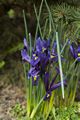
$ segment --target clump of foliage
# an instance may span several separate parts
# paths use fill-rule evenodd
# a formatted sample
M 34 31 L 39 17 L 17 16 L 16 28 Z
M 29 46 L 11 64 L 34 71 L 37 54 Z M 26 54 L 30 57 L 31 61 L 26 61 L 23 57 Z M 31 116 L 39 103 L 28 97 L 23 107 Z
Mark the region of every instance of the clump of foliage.
M 20 103 L 16 103 L 16 105 L 12 108 L 11 113 L 13 116 L 17 118 L 17 120 L 26 120 L 26 110 L 23 106 L 22 107 Z
M 72 106 L 67 107 L 63 108 L 65 107 L 57 108 L 53 109 L 53 113 L 55 110 L 55 114 L 52 115 L 54 116 L 49 116 L 49 118 L 47 119 L 52 120 L 59 120 L 57 119 L 62 120 L 71 120 L 69 119 L 74 120 L 79 120 L 80 116 L 80 103 L 74 103 L 74 105 Z M 27 112 L 25 108 L 21 106 L 21 104 L 20 103 L 16 103 L 16 105 L 12 108 L 11 112 L 14 117 L 16 117 L 16 120 L 24 120 L 28 119 L 26 115 L 26 111 Z M 38 118 L 38 116 L 33 119 L 33 120 L 37 119 L 38 120 L 43 120 L 42 114 L 41 116 L 40 114 Z
M 73 107 L 69 106 L 71 107 L 59 108 L 57 108 L 56 111 L 56 120 L 58 119 L 61 120 L 71 120 L 69 119 L 74 120 L 79 120 L 79 116 L 76 112 L 76 107 L 72 106 Z
M 34 5 L 37 21 L 37 25 L 36 29 L 35 38 L 32 38 L 31 34 L 29 33 L 28 33 L 25 15 L 24 11 L 23 11 L 25 27 L 26 34 L 26 38 L 24 38 L 24 47 L 21 51 L 22 58 L 24 65 L 25 79 L 25 83 L 27 91 L 27 115 L 28 119 L 34 119 L 39 115 L 41 115 L 43 119 L 48 120 L 46 119 L 50 119 L 50 117 L 54 117 L 55 111 L 54 112 L 55 106 L 59 107 L 65 107 L 63 108 L 70 106 L 71 108 L 74 103 L 75 96 L 77 85 L 77 83 L 79 79 L 79 73 L 80 51 L 80 47 L 79 40 L 77 44 L 71 40 L 70 41 L 69 35 L 63 34 L 62 35 L 64 28 L 63 26 L 64 24 L 61 19 L 61 17 L 58 21 L 54 21 L 54 20 L 47 2 L 42 0 L 39 11 L 39 16 L 38 13 L 35 6 Z M 48 19 L 44 20 L 46 21 L 43 29 L 41 29 L 40 24 L 40 18 L 42 10 L 43 2 L 44 2 L 48 11 Z M 38 37 L 38 32 L 40 33 L 40 37 Z M 72 58 L 71 55 L 67 53 L 69 53 L 69 52 L 72 54 Z M 48 29 L 48 35 L 46 31 L 46 30 Z M 49 26 L 47 26 L 47 23 L 49 23 Z M 34 42 L 32 42 L 32 39 L 34 39 Z M 26 73 L 27 71 L 27 75 L 26 77 Z M 61 89 L 59 89 L 60 87 L 61 85 Z M 68 116 L 67 116 L 65 117 L 70 117 Z M 27 42 L 26 40 L 27 38 Z M 62 90 L 62 94 L 61 92 Z
M 62 35 L 62 39 L 66 39 L 66 37 L 68 37 L 72 40 L 76 39 L 80 37 L 80 31 L 79 33 L 80 29 L 80 11 L 79 13 L 80 9 L 79 7 L 72 6 L 65 3 L 63 3 L 61 4 L 51 5 L 50 8 L 50 10 L 52 14 L 52 18 L 55 24 L 60 26 L 62 29 L 61 33 Z M 46 10 L 44 8 L 44 15 L 43 13 L 44 17 L 44 21 L 46 17 L 47 18 L 49 22 L 49 18 L 50 19 L 48 14 Z M 48 21 L 47 26 L 49 24 L 50 28 L 51 27 L 49 23 Z M 53 30 L 49 31 L 51 32 L 52 31 L 53 33 Z

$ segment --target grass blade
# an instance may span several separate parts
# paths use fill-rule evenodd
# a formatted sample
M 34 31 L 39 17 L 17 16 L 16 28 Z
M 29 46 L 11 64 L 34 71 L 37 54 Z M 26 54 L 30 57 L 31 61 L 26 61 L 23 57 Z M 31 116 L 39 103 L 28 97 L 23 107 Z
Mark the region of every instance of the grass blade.
M 37 23 L 35 36 L 34 46 L 35 48 L 35 44 L 36 42 L 35 43 L 36 39 L 38 31 L 38 27 L 40 30 L 40 26 L 39 22 L 42 9 L 43 1 L 44 0 L 42 0 L 39 10 L 39 15 L 35 17 L 37 17 Z M 34 4 L 34 9 L 36 13 L 36 8 Z
M 30 117 L 32 119 L 35 115 L 37 111 L 37 110 L 43 101 L 43 97 L 38 104 L 33 110 Z
M 26 39 L 28 39 L 28 32 L 26 20 L 25 11 L 23 9 L 23 13 L 24 23 L 25 29 Z
M 60 71 L 61 82 L 62 94 L 63 100 L 64 98 L 64 88 L 63 77 L 62 66 L 61 61 L 60 50 L 59 43 L 58 32 L 56 32 L 56 37 L 57 47 L 58 59 Z
M 37 13 L 37 11 L 35 6 L 34 4 L 34 8 L 35 12 L 38 25 L 38 26 L 37 30 L 39 27 L 39 31 L 42 39 L 42 34 L 40 24 L 39 19 L 40 21 L 40 18 Z M 37 37 L 37 32 L 36 35 Z M 41 6 L 41 8 L 42 8 L 42 7 Z M 40 11 L 41 11 L 41 10 L 40 9 Z
M 43 39 L 44 39 L 47 27 L 48 19 L 46 19 L 43 32 Z

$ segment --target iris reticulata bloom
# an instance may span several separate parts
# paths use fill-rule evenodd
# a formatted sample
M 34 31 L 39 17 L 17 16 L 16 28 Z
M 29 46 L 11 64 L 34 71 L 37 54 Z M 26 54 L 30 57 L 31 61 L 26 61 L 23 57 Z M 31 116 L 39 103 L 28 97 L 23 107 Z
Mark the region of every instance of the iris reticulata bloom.
M 28 78 L 32 77 L 32 85 L 38 85 L 39 78 L 41 78 L 43 82 L 45 87 L 46 95 L 44 96 L 44 100 L 46 100 L 50 98 L 52 91 L 61 86 L 61 82 L 59 82 L 55 84 L 54 83 L 54 82 L 56 79 L 59 73 L 59 69 L 57 69 L 57 73 L 56 74 L 52 80 L 51 82 L 50 80 L 49 67 L 53 64 L 58 61 L 58 56 L 56 50 L 56 43 L 55 41 L 51 49 L 50 44 L 50 40 L 41 40 L 40 36 L 39 38 L 36 39 L 36 43 L 35 48 L 32 48 L 32 53 L 30 57 L 28 54 L 28 45 L 25 38 L 24 39 L 24 47 L 22 51 L 21 49 L 22 60 L 28 62 L 30 65 L 30 69 L 28 73 Z
M 30 64 L 31 59 L 30 61 L 30 57 L 27 53 L 28 51 L 28 47 L 25 37 L 24 40 L 24 49 L 22 50 L 21 51 L 22 60 L 25 61 L 29 62 Z
M 46 95 L 44 96 L 44 100 L 46 100 L 50 98 L 51 96 L 52 91 L 60 87 L 61 86 L 61 82 L 59 82 L 55 83 L 55 81 L 56 79 L 59 74 L 59 70 L 60 69 L 56 68 L 57 71 L 55 76 L 53 78 L 51 82 L 49 82 L 49 77 L 50 77 L 48 72 L 46 73 L 45 74 L 44 79 L 44 83 L 46 91 Z M 66 85 L 66 81 L 64 79 L 64 85 Z
M 70 45 L 70 49 L 72 55 L 74 59 L 78 59 L 76 60 L 80 62 L 80 44 L 76 45 L 77 44 L 73 43 Z M 69 43 L 70 44 L 70 40 Z

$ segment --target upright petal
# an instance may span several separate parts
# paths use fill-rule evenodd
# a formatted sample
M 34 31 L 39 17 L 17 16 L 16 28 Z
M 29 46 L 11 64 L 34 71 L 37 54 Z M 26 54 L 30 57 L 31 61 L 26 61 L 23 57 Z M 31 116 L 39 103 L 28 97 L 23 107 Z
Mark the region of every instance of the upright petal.
M 24 40 L 24 47 L 27 51 L 28 49 L 28 45 L 25 37 Z
M 70 51 L 74 59 L 75 57 L 76 59 L 75 52 L 74 43 L 70 44 L 70 40 L 68 40 L 68 44 L 70 45 Z
M 59 73 L 57 72 L 52 81 L 50 84 L 50 88 L 53 86 L 56 79 Z
M 42 52 L 42 40 L 39 38 L 41 37 L 37 38 L 36 43 L 36 51 L 40 52 L 41 50 Z
M 27 53 L 26 49 L 25 49 L 21 50 L 21 52 L 22 60 L 26 61 L 30 63 L 31 61 L 31 60 L 28 54 Z
M 74 58 L 76 58 L 75 54 L 75 50 L 73 46 L 74 45 L 70 45 L 70 49 L 71 53 L 72 54 Z
M 45 50 L 49 48 L 50 46 L 50 40 L 49 39 L 47 40 L 43 40 L 42 43 L 42 47 L 46 49 Z
M 56 53 L 55 49 L 56 50 L 57 45 L 56 41 L 54 41 L 52 49 L 52 53 L 55 54 Z
M 44 76 L 44 85 L 47 92 L 49 88 L 49 73 L 47 71 Z

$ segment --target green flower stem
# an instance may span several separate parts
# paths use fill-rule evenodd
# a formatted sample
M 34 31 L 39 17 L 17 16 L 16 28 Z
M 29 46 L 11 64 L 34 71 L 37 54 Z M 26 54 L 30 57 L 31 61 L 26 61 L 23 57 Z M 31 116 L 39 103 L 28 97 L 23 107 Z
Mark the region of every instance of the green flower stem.
M 26 88 L 27 90 L 26 93 L 27 93 L 27 116 L 29 117 L 30 114 L 30 111 L 31 111 L 31 101 L 30 101 L 31 100 L 30 98 L 31 98 L 31 79 L 29 81 L 27 81 L 27 77 L 26 77 L 26 66 L 24 64 L 25 80 L 26 81 L 25 84 L 26 84 Z M 23 9 L 24 25 L 25 25 L 25 34 L 26 34 L 26 38 L 29 45 L 29 41 L 28 41 L 28 30 L 27 30 L 26 16 L 25 16 L 25 11 Z M 27 66 L 28 70 L 30 69 L 30 65 Z M 31 50 L 31 49 L 30 49 Z M 31 52 L 31 51 L 30 52 Z M 31 54 L 31 53 L 30 53 Z M 28 85 L 27 85 L 28 84 Z
M 30 58 L 32 54 L 32 43 L 31 34 L 29 32 L 29 38 L 30 50 Z
M 28 33 L 26 20 L 25 11 L 23 9 L 23 13 L 24 23 L 25 29 L 26 39 L 28 39 Z
M 26 71 L 26 65 L 24 64 L 23 63 L 25 77 L 25 82 L 26 94 L 27 106 L 27 114 L 29 117 L 30 113 L 30 103 L 29 98 L 30 100 L 29 91 L 27 80 Z
M 41 37 L 42 39 L 42 34 L 40 24 L 39 19 L 40 21 L 39 15 L 38 17 L 37 11 L 35 5 L 34 6 L 35 13 L 37 20 L 38 26 Z M 42 8 L 41 7 L 41 9 L 42 9 Z M 41 11 L 41 10 L 40 9 L 40 11 Z M 37 34 L 36 33 L 36 35 L 37 35 Z
M 61 52 L 59 53 L 62 54 L 62 52 L 63 52 L 65 48 L 68 43 L 68 40 L 70 39 L 67 39 L 63 47 L 62 48 Z
M 64 88 L 63 77 L 62 66 L 61 61 L 60 50 L 59 43 L 58 32 L 56 32 L 56 37 L 57 47 L 58 59 L 60 71 L 61 82 L 62 94 L 63 100 L 64 98 Z
M 43 32 L 43 38 L 41 39 L 44 39 L 46 32 L 48 21 L 48 19 L 46 19 Z
M 29 40 L 30 52 L 29 50 L 30 57 L 31 59 L 32 53 L 32 43 L 31 34 L 29 32 Z M 29 85 L 30 90 L 29 88 L 30 94 L 30 103 L 32 99 L 32 78 L 30 78 L 29 82 L 30 80 L 30 87 Z M 31 67 L 30 65 L 29 67 Z
M 51 32 L 51 25 L 53 30 L 54 28 L 54 32 L 53 37 L 56 31 L 56 29 L 53 19 L 51 12 L 46 0 L 44 0 L 45 4 L 49 14 L 49 25 L 50 29 L 49 27 L 50 30 L 48 31 Z M 52 39 L 52 41 L 51 45 L 53 45 L 54 39 Z M 51 33 L 49 33 L 49 34 L 50 34 Z

